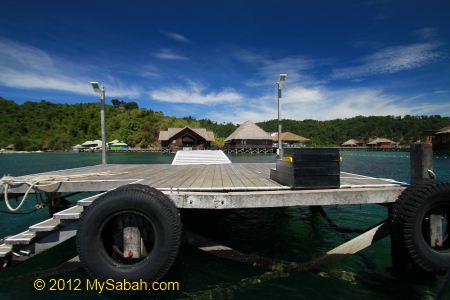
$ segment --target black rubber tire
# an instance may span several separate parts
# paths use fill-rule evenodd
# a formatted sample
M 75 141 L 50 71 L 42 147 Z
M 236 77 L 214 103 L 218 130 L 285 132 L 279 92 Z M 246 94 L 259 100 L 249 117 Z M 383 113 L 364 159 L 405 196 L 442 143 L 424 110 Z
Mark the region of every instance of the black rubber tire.
M 103 195 L 85 210 L 81 218 L 76 240 L 77 248 L 81 263 L 90 276 L 103 280 L 111 278 L 117 280 L 127 279 L 131 281 L 144 280 L 157 281 L 166 274 L 176 259 L 181 241 L 182 226 L 179 211 L 170 199 L 158 190 L 144 185 L 134 184 L 121 187 Z M 100 229 L 104 221 L 118 212 L 131 210 L 138 212 L 150 220 L 153 226 L 155 242 L 152 250 L 146 258 L 137 264 L 127 265 L 116 263 L 109 259 L 102 242 Z
M 422 233 L 422 221 L 428 211 L 432 208 L 439 204 L 450 204 L 450 183 L 446 182 L 430 182 L 415 186 L 410 187 L 403 192 L 394 206 L 394 220 L 399 223 L 405 245 L 412 259 L 424 270 L 432 273 L 441 274 L 447 271 L 450 267 L 450 251 L 446 252 L 439 252 L 431 248 L 426 242 Z

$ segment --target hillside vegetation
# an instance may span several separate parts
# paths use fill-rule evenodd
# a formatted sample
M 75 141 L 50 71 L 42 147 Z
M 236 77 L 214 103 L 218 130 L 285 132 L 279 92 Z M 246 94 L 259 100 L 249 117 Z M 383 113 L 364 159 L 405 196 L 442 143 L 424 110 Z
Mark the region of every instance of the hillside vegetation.
M 14 143 L 16 150 L 44 150 L 48 149 L 57 150 L 69 149 L 74 145 L 86 141 L 100 138 L 99 103 L 57 104 L 46 101 L 18 103 L 0 97 L 0 148 Z M 450 125 L 450 118 L 437 116 L 414 116 L 396 117 L 392 116 L 376 117 L 358 117 L 325 121 L 305 120 L 301 121 L 291 120 L 283 120 L 283 130 L 293 132 L 312 139 L 312 145 L 337 145 L 350 138 L 360 139 L 364 141 L 376 136 L 390 138 L 403 144 L 408 144 L 418 139 L 423 130 L 439 128 Z M 106 110 L 108 140 L 119 139 L 133 147 L 139 145 L 144 148 L 158 145 L 158 134 L 160 130 L 165 130 L 169 127 L 203 127 L 213 131 L 217 137 L 216 144 L 221 145 L 224 139 L 238 126 L 231 123 L 219 123 L 206 119 L 197 120 L 191 117 L 181 118 L 166 116 L 161 112 L 139 108 L 136 102 L 125 102 L 113 98 L 112 105 L 107 105 Z M 276 131 L 277 125 L 276 119 L 257 124 L 267 131 Z

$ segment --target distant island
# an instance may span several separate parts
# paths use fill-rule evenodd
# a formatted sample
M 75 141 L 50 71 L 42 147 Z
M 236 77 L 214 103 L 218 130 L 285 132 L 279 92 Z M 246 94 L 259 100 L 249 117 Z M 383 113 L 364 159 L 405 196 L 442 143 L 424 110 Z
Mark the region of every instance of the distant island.
M 87 140 L 94 140 L 100 138 L 99 103 L 58 104 L 43 100 L 39 102 L 33 102 L 29 101 L 21 104 L 0 97 L 0 149 L 13 144 L 16 151 L 59 150 L 69 150 L 72 146 Z M 283 131 L 288 131 L 311 138 L 310 146 L 337 146 L 350 139 L 356 139 L 366 142 L 375 137 L 387 137 L 403 145 L 407 145 L 419 139 L 423 131 L 440 128 L 450 125 L 450 117 L 443 117 L 438 115 L 424 116 L 359 116 L 351 118 L 322 121 L 312 120 L 283 120 Z M 158 136 L 160 130 L 165 130 L 170 127 L 201 127 L 214 132 L 216 137 L 214 144 L 222 147 L 224 139 L 237 128 L 239 124 L 227 123 L 220 123 L 207 119 L 196 119 L 192 117 L 178 118 L 164 115 L 164 113 L 142 108 L 135 102 L 127 102 L 114 98 L 106 108 L 108 141 L 115 139 L 126 142 L 130 147 L 138 146 L 142 148 L 159 147 Z M 277 132 L 277 121 L 277 119 L 256 123 L 267 132 Z

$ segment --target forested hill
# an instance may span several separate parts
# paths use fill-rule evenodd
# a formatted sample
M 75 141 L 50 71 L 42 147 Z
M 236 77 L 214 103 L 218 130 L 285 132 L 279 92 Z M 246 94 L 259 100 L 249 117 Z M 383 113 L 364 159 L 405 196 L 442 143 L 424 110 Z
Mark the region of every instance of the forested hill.
M 46 101 L 18 104 L 0 97 L 0 149 L 10 144 L 15 144 L 17 150 L 41 150 L 50 149 L 57 150 L 68 149 L 87 140 L 100 139 L 99 103 L 61 104 L 56 104 Z M 366 141 L 374 136 L 391 138 L 403 144 L 407 144 L 418 139 L 423 130 L 440 128 L 450 125 L 450 118 L 437 116 L 373 117 L 358 117 L 326 121 L 306 120 L 302 121 L 290 120 L 283 120 L 283 131 L 290 131 L 312 139 L 312 145 L 338 145 L 347 139 L 354 138 Z M 180 118 L 166 116 L 161 112 L 138 108 L 137 103 L 112 100 L 113 105 L 107 105 L 106 110 L 108 140 L 120 139 L 132 146 L 148 147 L 157 145 L 158 134 L 161 129 L 165 130 L 169 127 L 203 127 L 213 131 L 218 138 L 216 142 L 220 145 L 226 137 L 238 126 L 231 123 L 224 124 L 205 119 L 197 120 L 190 117 Z M 277 125 L 276 119 L 257 124 L 267 131 L 276 131 Z
M 407 145 L 420 139 L 421 133 L 426 130 L 430 130 L 439 129 L 450 125 L 450 117 L 442 117 L 438 115 L 426 116 L 413 116 L 407 115 L 402 117 L 398 116 L 359 116 L 347 119 L 340 119 L 323 121 L 311 120 L 305 120 L 301 121 L 293 120 L 283 120 L 283 131 L 291 131 L 312 139 L 312 145 L 338 145 L 350 139 L 356 139 L 366 143 L 375 137 L 382 137 L 391 139 L 403 145 Z M 277 131 L 277 120 L 271 120 L 257 124 L 267 131 Z

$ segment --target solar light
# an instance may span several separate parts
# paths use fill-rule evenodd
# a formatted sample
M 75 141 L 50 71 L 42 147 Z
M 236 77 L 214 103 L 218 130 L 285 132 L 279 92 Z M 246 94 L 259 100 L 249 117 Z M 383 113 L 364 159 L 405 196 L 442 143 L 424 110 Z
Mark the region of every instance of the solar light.
M 286 81 L 287 75 L 288 74 L 279 74 L 279 79 L 277 83 L 278 89 L 278 159 L 283 159 L 282 136 L 281 138 L 282 131 L 281 116 L 281 110 L 282 90 L 282 82 Z
M 101 93 L 101 90 L 98 82 L 90 82 L 91 86 L 92 86 L 94 91 L 97 93 Z

